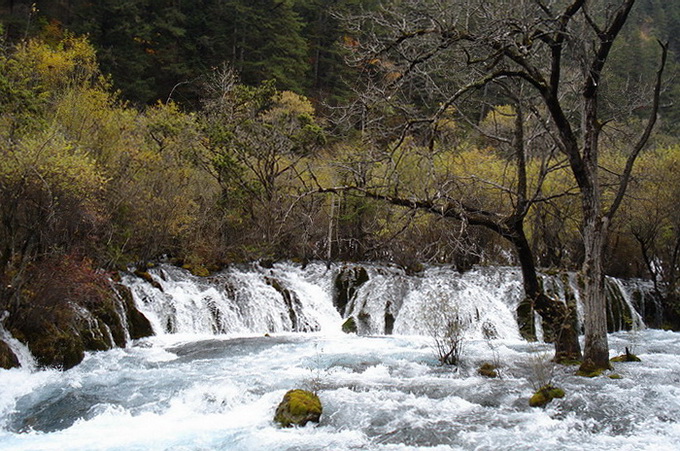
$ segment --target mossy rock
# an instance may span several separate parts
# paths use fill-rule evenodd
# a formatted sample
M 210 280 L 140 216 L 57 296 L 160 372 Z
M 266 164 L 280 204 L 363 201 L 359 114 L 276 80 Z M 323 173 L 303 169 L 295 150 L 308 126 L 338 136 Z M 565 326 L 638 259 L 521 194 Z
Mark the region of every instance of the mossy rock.
M 497 369 L 498 369 L 497 365 L 488 362 L 484 362 L 477 371 L 479 375 L 489 378 L 497 378 L 498 374 Z
M 357 333 L 357 325 L 355 320 L 353 317 L 349 317 L 342 325 L 342 330 L 343 332 L 348 334 L 353 333 Z
M 516 312 L 518 325 L 521 336 L 526 340 L 532 342 L 537 341 L 534 316 L 534 309 L 533 302 L 528 298 L 524 298 L 517 307 Z
M 565 392 L 560 388 L 555 387 L 551 385 L 547 385 L 542 387 L 530 398 L 529 403 L 530 407 L 542 407 L 546 405 L 556 398 L 562 398 L 565 396 Z
M 65 332 L 54 328 L 38 336 L 35 340 L 29 341 L 29 349 L 41 367 L 51 367 L 66 370 L 78 365 L 84 359 L 85 346 L 81 337 L 75 332 Z
M 206 267 L 201 264 L 185 263 L 182 268 L 189 271 L 193 275 L 199 277 L 207 277 L 211 275 L 210 271 Z
M 588 369 L 579 368 L 579 369 L 576 373 L 577 376 L 592 378 L 601 376 L 604 372 L 606 370 L 602 368 Z
M 121 284 L 115 284 L 114 287 L 116 293 L 120 298 L 124 307 L 125 315 L 125 319 L 127 323 L 127 328 L 131 339 L 135 340 L 153 335 L 153 329 L 150 322 L 143 313 L 136 308 L 132 293 L 129 288 Z
M 0 341 L 0 368 L 7 369 L 18 367 L 21 365 L 17 357 L 11 349 L 8 344 L 3 341 Z
M 27 315 L 20 321 L 15 322 L 7 329 L 14 337 L 27 345 L 31 353 L 41 367 L 47 367 L 60 368 L 66 370 L 80 363 L 84 357 L 85 347 L 83 339 L 80 334 L 79 316 L 69 304 L 65 303 L 47 308 L 43 306 L 34 306 L 27 310 Z
M 274 421 L 283 427 L 299 426 L 303 426 L 310 422 L 318 423 L 322 412 L 322 407 L 321 402 L 317 395 L 309 391 L 300 389 L 287 391 L 276 410 Z
M 610 374 L 608 377 L 611 379 L 618 380 L 624 378 L 621 375 L 617 374 Z
M 120 347 L 125 347 L 126 343 L 126 336 L 125 332 L 126 326 L 117 305 L 114 291 L 104 300 L 87 306 L 88 311 L 96 318 L 96 327 L 88 322 L 80 326 L 80 332 L 85 338 L 89 334 L 98 337 L 98 342 L 104 342 L 104 344 L 91 345 L 85 342 L 86 350 L 104 350 L 109 349 L 114 345 Z M 106 332 L 107 327 L 113 340 L 112 344 Z
M 413 262 L 406 265 L 405 266 L 405 271 L 407 275 L 415 275 L 421 273 L 425 270 L 425 266 L 422 263 L 418 262 Z
M 589 360 L 583 362 L 576 373 L 577 376 L 586 377 L 592 378 L 601 376 L 604 372 L 611 369 L 611 365 L 605 368 L 596 365 Z
M 568 366 L 580 366 L 583 362 L 580 360 L 565 358 L 566 359 L 561 359 L 555 362 L 561 365 Z
M 623 354 L 618 356 L 611 359 L 609 360 L 612 362 L 641 362 L 640 358 L 633 354 L 625 355 L 627 354 Z

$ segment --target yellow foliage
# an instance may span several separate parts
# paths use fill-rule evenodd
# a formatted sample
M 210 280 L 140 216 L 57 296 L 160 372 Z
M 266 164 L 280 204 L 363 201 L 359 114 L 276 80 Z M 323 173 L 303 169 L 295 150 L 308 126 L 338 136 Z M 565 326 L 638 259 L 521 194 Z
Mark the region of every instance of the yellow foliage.
M 56 91 L 70 85 L 80 85 L 87 82 L 100 81 L 100 74 L 94 48 L 90 45 L 86 37 L 77 37 L 68 33 L 57 45 L 50 45 L 38 39 L 30 40 L 19 48 L 14 55 L 15 60 L 30 71 L 30 75 L 47 91 Z
M 289 116 L 296 117 L 296 116 L 305 115 L 309 116 L 310 118 L 314 116 L 314 107 L 308 99 L 291 91 L 284 91 L 277 93 L 274 97 L 274 105 L 265 112 L 262 116 L 264 120 L 273 122 L 281 118 Z
M 56 203 L 66 199 L 79 204 L 88 214 L 98 215 L 100 197 L 106 184 L 106 178 L 98 169 L 93 159 L 82 149 L 74 146 L 57 130 L 53 129 L 21 141 L 17 146 L 6 149 L 0 164 L 0 178 L 7 187 L 30 186 L 35 190 L 43 192 Z

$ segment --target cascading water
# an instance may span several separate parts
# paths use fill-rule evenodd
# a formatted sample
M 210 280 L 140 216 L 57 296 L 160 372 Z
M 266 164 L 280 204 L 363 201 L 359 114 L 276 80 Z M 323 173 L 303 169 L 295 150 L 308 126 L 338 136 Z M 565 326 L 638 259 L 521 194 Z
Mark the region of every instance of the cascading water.
M 367 277 L 360 277 L 343 306 L 338 306 L 338 276 L 344 270 L 313 263 L 305 267 L 279 263 L 272 268 L 253 267 L 228 270 L 208 278 L 198 278 L 179 268 L 163 265 L 151 270 L 153 284 L 132 275 L 123 277 L 139 308 L 150 319 L 157 335 L 127 347 L 88 354 L 81 364 L 67 371 L 15 369 L 0 371 L 0 449 L 7 450 L 330 450 L 568 450 L 595 449 L 622 450 L 672 450 L 680 441 L 680 334 L 656 330 L 621 331 L 609 336 L 613 356 L 628 348 L 642 358 L 642 363 L 615 363 L 615 371 L 623 379 L 575 377 L 573 367 L 553 366 L 549 361 L 550 345 L 520 340 L 514 313 L 522 294 L 520 274 L 516 268 L 481 268 L 462 274 L 434 267 L 414 277 L 398 269 L 363 264 Z M 439 365 L 422 318 L 433 311 L 457 314 L 467 331 L 462 364 L 455 368 Z M 301 387 L 317 390 L 325 409 L 319 425 L 283 430 L 271 422 L 276 406 L 288 389 Z M 528 399 L 537 387 L 549 381 L 563 388 L 567 395 L 543 408 L 529 408 Z M 578 297 L 578 282 L 570 275 L 543 284 L 555 298 Z M 476 372 L 482 362 L 498 363 L 501 379 L 486 379 Z M 360 334 L 342 334 L 339 329 L 345 317 L 356 317 Z
M 214 334 L 225 333 L 338 332 L 343 318 L 352 317 L 357 320 L 359 334 L 429 335 L 428 324 L 423 320 L 432 311 L 455 314 L 464 327 L 467 338 L 520 338 L 515 311 L 523 296 L 521 272 L 515 267 L 478 268 L 461 274 L 448 268 L 431 267 L 417 275 L 408 275 L 400 268 L 375 265 L 359 265 L 367 278 L 353 288 L 346 305 L 333 309 L 334 299 L 338 297 L 337 278 L 346 268 L 328 268 L 319 262 L 304 266 L 280 263 L 268 269 L 254 264 L 247 268 L 231 268 L 208 278 L 192 276 L 188 271 L 165 264 L 151 270 L 154 284 L 132 275 L 124 276 L 124 282 L 132 291 L 138 307 L 152 322 L 156 334 L 171 333 L 191 333 Z M 644 328 L 644 321 L 635 310 L 629 287 L 617 279 L 607 279 L 607 285 L 612 301 L 612 330 Z M 543 275 L 543 284 L 549 295 L 563 303 L 568 296 L 576 297 L 580 321 L 583 316 L 576 275 L 566 273 L 563 277 Z M 634 288 L 639 291 L 643 288 L 638 284 Z
M 138 307 L 150 320 L 156 334 L 171 333 L 196 333 L 203 334 L 240 333 L 309 332 L 338 329 L 341 319 L 333 307 L 330 286 L 332 282 L 323 266 L 314 264 L 305 270 L 293 265 L 279 265 L 270 269 L 254 265 L 248 269 L 232 268 L 208 278 L 195 277 L 185 270 L 168 265 L 163 265 L 149 271 L 154 280 L 153 284 L 131 275 L 125 276 L 123 280 L 132 291 Z
M 0 320 L 0 340 L 5 342 L 16 357 L 21 367 L 30 370 L 34 370 L 37 368 L 37 364 L 26 345 L 13 337 L 4 328 Z

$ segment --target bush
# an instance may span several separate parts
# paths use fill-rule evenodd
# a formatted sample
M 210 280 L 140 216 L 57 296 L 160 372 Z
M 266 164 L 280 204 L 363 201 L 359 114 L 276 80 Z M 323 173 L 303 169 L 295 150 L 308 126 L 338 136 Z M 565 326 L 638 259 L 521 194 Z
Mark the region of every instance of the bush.
M 428 304 L 423 315 L 424 322 L 428 335 L 432 338 L 434 351 L 439 361 L 445 365 L 457 365 L 460 361 L 463 350 L 464 340 L 464 321 L 457 308 L 450 300 L 441 300 Z

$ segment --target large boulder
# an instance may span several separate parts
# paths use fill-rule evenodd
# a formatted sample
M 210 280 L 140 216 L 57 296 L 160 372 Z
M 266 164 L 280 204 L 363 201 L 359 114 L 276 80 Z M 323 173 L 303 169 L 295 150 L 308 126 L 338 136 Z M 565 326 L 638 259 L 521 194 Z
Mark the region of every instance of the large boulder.
M 322 412 L 322 406 L 320 400 L 317 395 L 309 391 L 300 389 L 295 389 L 287 392 L 276 410 L 274 421 L 283 427 L 300 426 L 305 426 L 309 421 L 318 423 Z

